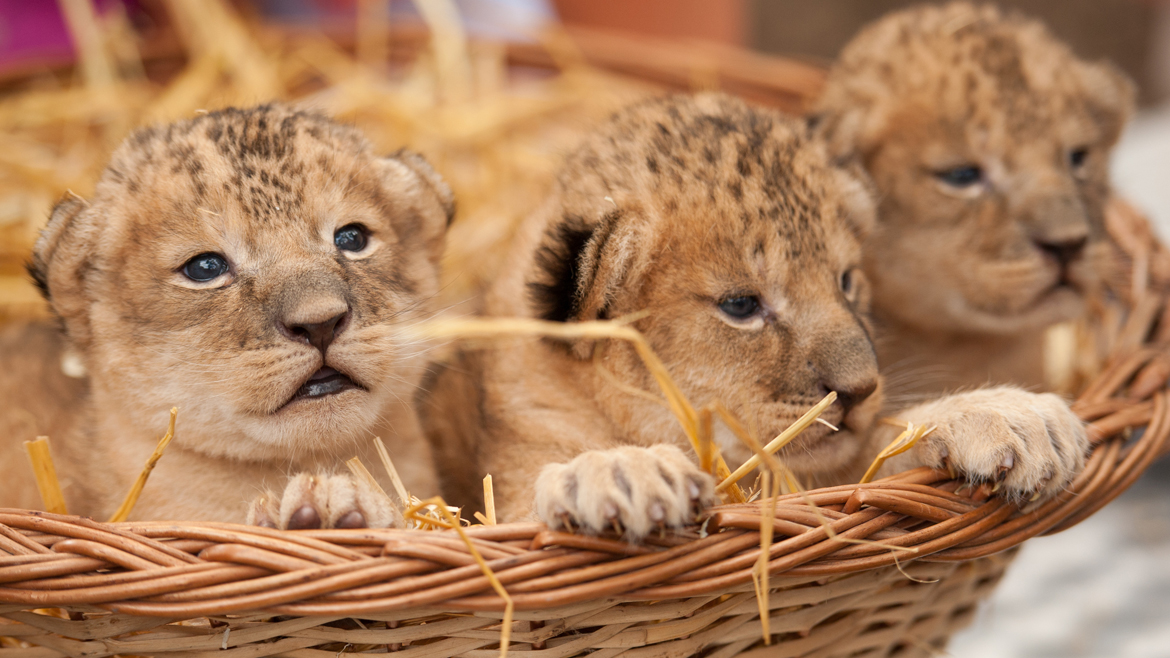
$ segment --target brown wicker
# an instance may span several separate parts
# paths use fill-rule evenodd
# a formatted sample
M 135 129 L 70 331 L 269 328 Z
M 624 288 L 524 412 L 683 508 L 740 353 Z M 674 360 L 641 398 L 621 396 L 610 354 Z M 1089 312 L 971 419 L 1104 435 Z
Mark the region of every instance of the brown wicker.
M 1165 389 L 1170 353 L 1164 349 L 1166 300 L 1146 289 L 1118 334 L 1119 351 L 1073 406 L 1088 425 L 1095 446 L 1086 468 L 1064 494 L 1026 513 L 979 488 L 960 493 L 948 473 L 921 468 L 867 485 L 844 485 L 781 497 L 775 510 L 775 540 L 770 549 L 772 645 L 764 649 L 751 572 L 760 550 L 759 503 L 718 507 L 703 527 L 651 539 L 646 547 L 618 540 L 558 533 L 530 523 L 472 527 L 465 530 L 516 603 L 511 649 L 546 656 L 722 656 L 745 655 L 838 657 L 930 655 L 970 619 L 977 602 L 989 595 L 1021 541 L 1075 525 L 1122 492 L 1167 448 L 1170 420 Z M 369 530 L 281 531 L 217 523 L 98 523 L 88 519 L 21 510 L 0 510 L 0 620 L 2 657 L 142 655 L 292 656 L 308 658 L 330 654 L 393 651 L 405 656 L 497 656 L 503 604 L 459 537 L 450 531 Z

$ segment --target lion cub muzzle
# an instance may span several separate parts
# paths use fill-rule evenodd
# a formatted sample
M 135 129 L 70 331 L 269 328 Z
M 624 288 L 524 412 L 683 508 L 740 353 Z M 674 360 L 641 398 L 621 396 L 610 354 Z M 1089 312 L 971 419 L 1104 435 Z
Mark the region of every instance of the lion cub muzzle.
M 1023 219 L 1024 228 L 1035 249 L 1040 253 L 1045 262 L 1044 266 L 1051 272 L 1055 282 L 1052 287 L 1069 287 L 1079 289 L 1086 287 L 1079 266 L 1085 261 L 1087 249 L 1091 243 L 1099 242 L 1100 238 L 1092 234 L 1090 223 L 1083 203 L 1072 194 L 1057 194 L 1036 203 Z
M 336 336 L 346 328 L 350 317 L 350 307 L 341 296 L 331 297 L 322 295 L 308 300 L 289 310 L 282 310 L 276 325 L 283 335 L 293 341 L 311 345 L 324 355 Z
M 315 272 L 310 274 L 290 276 L 276 295 L 276 328 L 283 337 L 295 343 L 311 347 L 319 352 L 321 366 L 305 380 L 285 406 L 299 400 L 317 398 L 337 394 L 350 389 L 366 389 L 355 381 L 336 360 L 330 359 L 329 348 L 352 323 L 352 309 L 345 295 L 344 284 L 339 278 Z

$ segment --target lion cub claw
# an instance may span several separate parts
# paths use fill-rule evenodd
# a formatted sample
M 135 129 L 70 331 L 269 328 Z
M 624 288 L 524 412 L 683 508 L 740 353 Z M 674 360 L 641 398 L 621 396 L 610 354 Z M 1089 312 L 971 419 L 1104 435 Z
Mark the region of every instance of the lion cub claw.
M 579 529 L 593 534 L 612 529 L 632 540 L 638 540 L 655 530 L 682 526 L 695 521 L 700 513 L 714 503 L 714 481 L 679 449 L 671 445 L 657 445 L 652 447 L 625 447 L 585 452 L 567 463 L 549 464 L 543 468 L 536 482 L 535 502 L 538 517 L 553 529 Z
M 920 406 L 904 415 L 909 419 L 920 418 L 936 428 L 914 448 L 920 462 L 927 465 L 950 468 L 960 473 L 971 483 L 992 483 L 994 492 L 1013 502 L 1043 501 L 1059 493 L 1083 467 L 1089 444 L 1084 425 L 1061 398 L 1051 393 L 1037 394 L 1010 387 L 996 387 L 953 395 Z
M 293 530 L 304 529 L 336 528 L 340 529 L 402 527 L 403 520 L 400 510 L 380 492 L 374 490 L 364 483 L 347 475 L 314 475 L 300 473 L 289 480 L 281 497 L 266 495 L 256 498 L 250 507 L 247 521 L 249 525 Z

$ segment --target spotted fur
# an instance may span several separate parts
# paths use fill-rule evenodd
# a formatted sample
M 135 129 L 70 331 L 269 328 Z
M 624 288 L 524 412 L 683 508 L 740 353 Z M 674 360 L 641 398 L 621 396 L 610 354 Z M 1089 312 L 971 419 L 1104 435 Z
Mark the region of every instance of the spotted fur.
M 822 143 L 807 134 L 805 123 L 716 94 L 653 100 L 619 112 L 568 158 L 548 203 L 521 227 L 507 271 L 487 295 L 488 315 L 534 317 L 569 323 L 599 319 L 626 320 L 644 336 L 693 404 L 724 403 L 763 441 L 777 435 L 832 389 L 839 398 L 822 416 L 841 430 L 814 424 L 780 454 L 806 485 L 856 481 L 878 447 L 893 438 L 888 428 L 873 426 L 874 413 L 882 402 L 874 347 L 870 338 L 866 281 L 860 270 L 861 240 L 873 227 L 873 209 L 866 185 L 852 167 L 834 165 Z M 448 500 L 477 505 L 482 474 L 492 473 L 499 517 L 511 521 L 535 515 L 552 525 L 598 531 L 616 528 L 637 539 L 657 528 L 687 523 L 713 499 L 711 478 L 699 471 L 683 434 L 633 347 L 623 341 L 574 339 L 569 350 L 549 341 L 508 341 L 495 348 L 464 351 L 434 378 L 422 403 L 423 422 L 437 450 Z M 1008 484 L 1012 492 L 1034 487 L 1054 458 L 1048 436 L 1038 434 L 1032 394 L 1010 390 L 987 422 L 1029 428 L 1025 438 L 973 439 L 964 399 L 952 398 L 915 422 L 939 421 L 941 440 L 972 444 L 960 463 L 975 478 L 986 477 L 1013 446 L 1041 446 L 1019 460 L 1023 477 Z M 739 321 L 720 310 L 722 301 L 743 295 L 759 298 L 759 312 Z M 733 467 L 751 452 L 719 424 L 715 439 Z M 1084 442 L 1084 432 L 1064 406 L 1056 442 Z M 1063 483 L 1076 466 L 1072 458 L 1053 479 Z M 914 453 L 939 462 L 938 445 L 924 441 L 934 452 Z
M 135 514 L 137 518 L 243 520 L 250 499 L 268 489 L 280 490 L 292 472 L 336 470 L 350 456 L 368 453 L 372 435 L 385 438 L 410 489 L 421 495 L 435 492 L 435 475 L 410 402 L 424 369 L 422 350 L 397 329 L 428 316 L 438 287 L 437 268 L 453 206 L 450 190 L 420 156 L 404 151 L 382 158 L 357 130 L 312 112 L 275 104 L 245 109 L 228 109 L 134 132 L 112 156 L 89 202 L 69 197 L 57 206 L 35 249 L 32 271 L 64 326 L 70 345 L 87 365 L 91 388 L 83 431 L 59 441 L 66 463 L 71 510 L 102 517 L 113 511 L 165 426 L 169 408 L 179 407 L 178 436 L 159 465 Z M 357 387 L 317 399 L 293 400 L 310 375 L 326 366 L 344 373 Z M 209 251 L 226 257 L 231 272 L 210 284 L 195 284 L 181 273 L 186 261 Z M 287 326 L 321 321 L 340 312 L 335 338 L 323 351 L 298 338 Z M 334 232 L 350 223 L 363 226 L 370 245 L 360 253 L 341 252 L 333 243 Z
M 928 390 L 1001 381 L 1041 384 L 1041 332 L 1050 324 L 1078 317 L 1109 268 L 1103 218 L 1109 195 L 1108 156 L 1133 108 L 1133 86 L 1113 65 L 1081 61 L 1039 22 L 991 7 L 957 2 L 941 6 L 923 6 L 890 14 L 862 30 L 844 50 L 834 66 L 816 111 L 817 127 L 837 159 L 864 165 L 878 190 L 879 222 L 867 245 L 865 269 L 873 285 L 875 315 L 884 338 L 879 344 L 883 364 L 942 367 L 942 377 L 918 377 Z M 939 174 L 966 164 L 980 167 L 982 181 L 962 190 L 946 184 Z M 1072 256 L 1064 267 L 1061 250 L 1080 241 L 1085 245 L 1063 253 Z

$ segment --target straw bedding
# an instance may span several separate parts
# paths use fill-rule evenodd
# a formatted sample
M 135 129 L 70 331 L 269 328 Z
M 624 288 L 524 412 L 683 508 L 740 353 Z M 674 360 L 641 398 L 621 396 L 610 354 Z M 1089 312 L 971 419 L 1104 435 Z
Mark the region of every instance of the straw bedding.
M 216 523 L 109 523 L 25 510 L 0 510 L 0 657 L 144 655 L 310 657 L 390 652 L 405 656 L 497 656 L 505 649 L 545 656 L 933 656 L 991 592 L 1023 540 L 1074 525 L 1118 495 L 1167 449 L 1170 419 L 1164 384 L 1170 372 L 1170 313 L 1165 294 L 1170 262 L 1142 218 L 1120 203 L 1113 208 L 1110 228 L 1125 266 L 1115 286 L 1119 303 L 1097 308 L 1092 325 L 1077 331 L 1067 375 L 1083 391 L 1073 408 L 1088 424 L 1095 447 L 1086 468 L 1066 492 L 1027 514 L 991 495 L 987 488 L 964 489 L 947 473 L 923 468 L 880 481 L 781 496 L 765 524 L 758 501 L 717 507 L 703 526 L 651 538 L 646 545 L 552 532 L 537 524 L 477 525 L 465 528 L 466 542 L 452 530 L 280 531 Z M 433 156 L 464 204 L 448 256 L 469 274 L 448 288 L 453 301 L 471 296 L 479 282 L 490 278 L 513 225 L 536 203 L 558 157 L 590 120 L 663 85 L 720 86 L 793 109 L 819 89 L 820 74 L 810 67 L 731 51 L 705 51 L 586 34 L 518 47 L 472 45 L 450 36 L 410 60 L 400 51 L 422 45 L 415 37 L 379 42 L 377 30 L 365 32 L 354 55 L 319 37 L 250 29 L 223 3 L 168 2 L 188 60 L 165 84 L 151 77 L 135 53 L 111 50 L 90 38 L 81 83 L 53 89 L 25 80 L 0 101 L 0 133 L 14 148 L 0 172 L 0 318 L 35 317 L 45 312 L 16 272 L 51 200 L 69 187 L 85 194 L 110 147 L 136 122 L 185 116 L 193 110 L 261 96 L 305 99 L 364 128 L 385 149 L 408 144 Z M 505 602 L 488 577 L 498 578 L 515 607 L 513 621 L 503 629 Z M 767 592 L 757 591 L 752 569 L 767 564 Z M 451 34 L 452 25 L 431 25 L 437 34 Z M 770 526 L 773 541 L 761 541 L 761 526 Z M 538 77 L 515 74 L 546 66 Z M 386 52 L 397 67 L 386 77 Z

